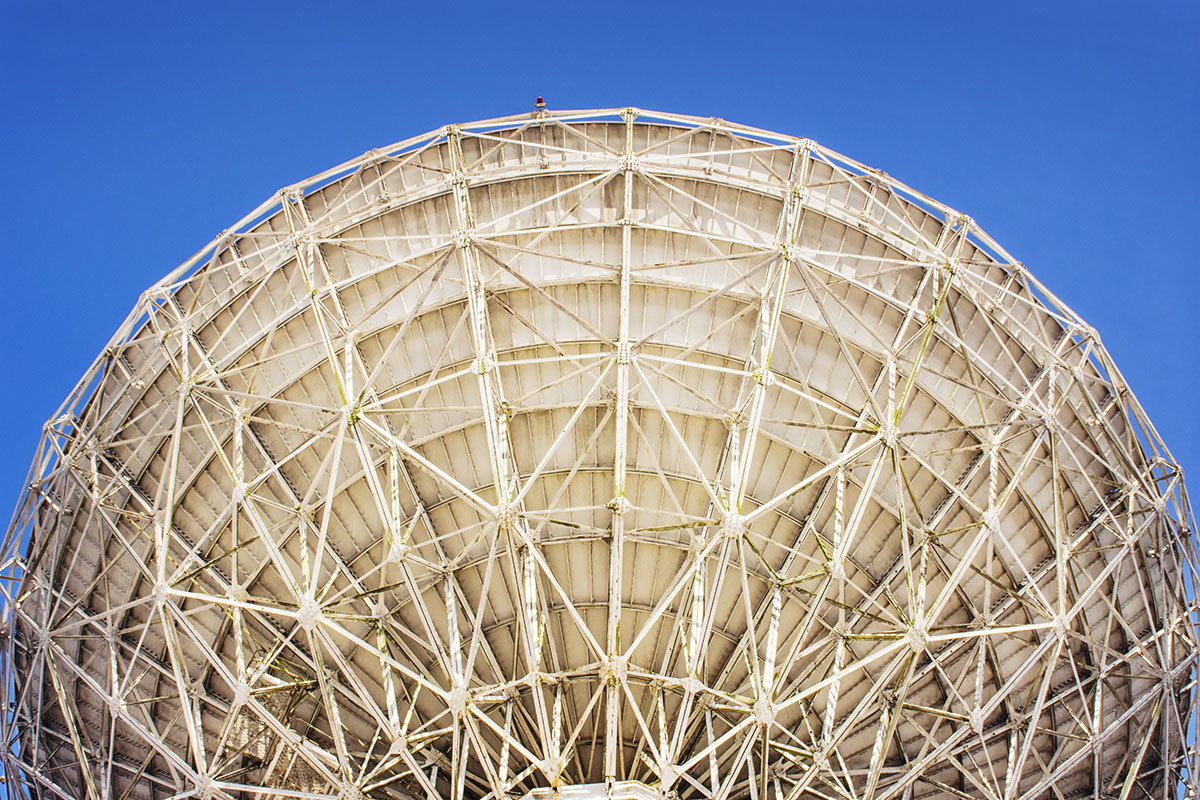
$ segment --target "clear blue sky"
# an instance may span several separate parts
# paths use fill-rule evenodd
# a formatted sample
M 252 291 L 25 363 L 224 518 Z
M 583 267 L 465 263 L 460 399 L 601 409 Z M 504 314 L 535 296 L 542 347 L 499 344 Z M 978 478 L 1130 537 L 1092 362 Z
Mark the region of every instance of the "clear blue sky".
M 0 199 L 0 329 L 4 383 L 0 398 L 0 508 L 10 509 L 26 472 L 38 432 L 144 289 L 277 189 L 368 150 L 450 122 L 522 112 L 542 93 L 553 108 L 634 106 L 729 119 L 811 138 L 881 169 L 971 216 L 1097 329 L 1200 494 L 1200 426 L 1197 422 L 1198 260 L 1200 161 L 1200 3 L 950 2 L 748 3 L 494 2 L 350 3 L 100 3 L 0 0 L 0 145 L 4 153 Z

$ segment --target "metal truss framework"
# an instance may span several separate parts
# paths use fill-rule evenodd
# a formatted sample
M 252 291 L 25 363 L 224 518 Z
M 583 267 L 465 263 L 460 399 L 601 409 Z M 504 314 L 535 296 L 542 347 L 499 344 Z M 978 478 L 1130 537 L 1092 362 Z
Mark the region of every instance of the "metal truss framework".
M 1195 780 L 1196 554 L 1182 475 L 1094 333 L 968 218 L 814 142 L 711 120 L 626 109 L 529 115 L 448 127 L 371 153 L 282 191 L 149 290 L 49 424 L 3 548 L 3 759 L 14 798 L 504 798 L 542 790 L 729 800 L 977 798 L 1170 798 Z

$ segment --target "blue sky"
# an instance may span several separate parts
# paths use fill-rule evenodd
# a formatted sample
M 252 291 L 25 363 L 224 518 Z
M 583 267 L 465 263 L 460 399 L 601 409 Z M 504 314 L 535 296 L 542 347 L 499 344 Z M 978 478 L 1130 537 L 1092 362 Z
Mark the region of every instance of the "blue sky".
M 526 111 L 540 93 L 554 109 L 635 106 L 728 119 L 813 138 L 969 214 L 1097 329 L 1177 458 L 1199 475 L 1197 255 L 1200 118 L 1200 4 L 1192 3 L 737 3 L 419 3 L 91 3 L 2 0 L 0 11 L 0 144 L 7 156 L 1 165 L 0 336 L 5 388 L 0 394 L 0 506 L 12 508 L 42 425 L 146 288 L 277 189 L 368 150 L 444 124 Z

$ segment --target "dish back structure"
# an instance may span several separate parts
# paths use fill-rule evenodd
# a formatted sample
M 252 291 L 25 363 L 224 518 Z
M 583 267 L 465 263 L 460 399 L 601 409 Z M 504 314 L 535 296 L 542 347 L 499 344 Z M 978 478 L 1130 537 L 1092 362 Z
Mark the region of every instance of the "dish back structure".
M 4 548 L 4 763 L 12 796 L 142 800 L 173 798 L 716 798 L 1169 798 L 1194 776 L 1195 552 L 1182 475 L 1095 334 L 967 217 L 816 143 L 719 121 L 627 109 L 526 115 L 448 127 L 384 148 L 281 191 L 148 291 L 48 425 Z

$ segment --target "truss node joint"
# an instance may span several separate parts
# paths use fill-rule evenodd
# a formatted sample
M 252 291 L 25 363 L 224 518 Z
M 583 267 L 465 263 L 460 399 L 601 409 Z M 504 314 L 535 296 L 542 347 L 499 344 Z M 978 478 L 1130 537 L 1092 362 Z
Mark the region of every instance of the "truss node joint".
M 627 656 L 619 655 L 609 657 L 605 660 L 602 670 L 602 678 L 605 684 L 612 686 L 617 686 L 622 684 L 627 680 L 629 664 Z
M 471 365 L 471 370 L 478 375 L 485 375 L 491 371 L 495 365 L 494 359 L 489 352 L 475 358 Z
M 775 720 L 775 708 L 768 695 L 763 695 L 756 700 L 753 707 L 753 715 L 757 723 L 761 726 L 765 727 L 770 725 Z
M 835 559 L 827 562 L 827 572 L 832 579 L 839 582 L 844 581 L 846 577 L 846 573 L 844 563 L 839 559 Z
M 398 540 L 393 542 L 388 551 L 387 558 L 388 563 L 401 564 L 406 559 L 410 552 L 410 547 L 402 541 Z
M 643 167 L 643 163 L 641 158 L 631 154 L 626 154 L 621 157 L 619 161 L 619 166 L 620 170 L 626 173 L 637 172 L 641 172 Z
M 459 685 L 451 689 L 447 696 L 447 705 L 452 714 L 456 716 L 461 716 L 465 711 L 470 699 L 468 690 L 465 686 Z
M 512 503 L 502 502 L 496 506 L 496 521 L 498 526 L 501 530 L 508 531 L 513 529 L 519 517 L 519 508 Z
M 911 650 L 915 653 L 919 653 L 925 650 L 928 642 L 928 630 L 924 622 L 918 620 L 910 627 L 905 636 L 906 641 Z
M 630 501 L 624 495 L 618 495 L 613 498 L 606 504 L 606 508 L 615 515 L 620 516 L 629 512 L 633 507 Z
M 616 356 L 617 364 L 624 366 L 631 364 L 634 356 L 632 344 L 628 341 L 622 341 L 618 343 Z
M 888 449 L 894 451 L 896 450 L 900 433 L 899 427 L 894 423 L 889 421 L 880 426 L 879 431 L 879 438 Z
M 296 613 L 296 621 L 305 631 L 310 631 L 316 626 L 320 619 L 322 613 L 320 607 L 315 598 L 311 593 L 306 593 L 302 598 Z
M 773 371 L 768 368 L 761 367 L 753 371 L 752 376 L 754 380 L 759 386 L 768 387 L 775 385 L 777 383 L 777 379 Z
M 720 530 L 723 535 L 731 539 L 736 540 L 741 538 L 747 530 L 747 524 L 746 517 L 739 513 L 730 510 L 725 513 Z
M 196 777 L 195 784 L 195 797 L 199 800 L 215 800 L 217 797 L 217 788 L 214 781 L 210 776 L 202 774 Z

